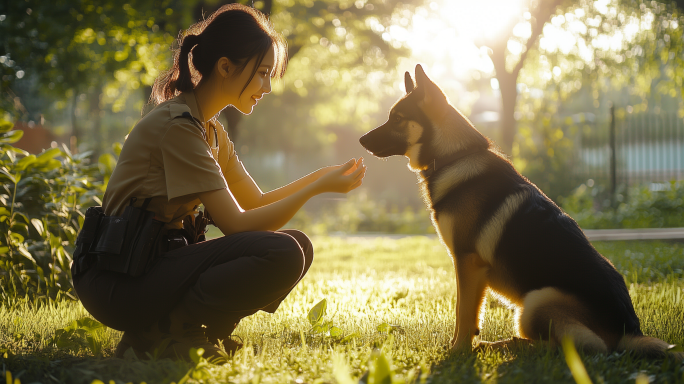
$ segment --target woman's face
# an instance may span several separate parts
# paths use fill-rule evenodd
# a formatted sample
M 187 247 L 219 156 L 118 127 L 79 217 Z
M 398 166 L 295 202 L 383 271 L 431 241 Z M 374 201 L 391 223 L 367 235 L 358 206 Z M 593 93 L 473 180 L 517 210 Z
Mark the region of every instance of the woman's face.
M 243 70 L 239 75 L 231 77 L 228 80 L 231 84 L 228 91 L 229 95 L 230 103 L 243 113 L 248 115 L 252 113 L 253 108 L 264 95 L 271 92 L 271 75 L 275 61 L 275 51 L 272 46 L 267 52 L 257 70 L 251 80 L 249 78 L 256 64 L 256 58 L 251 59 Z M 249 81 L 246 89 L 245 84 Z

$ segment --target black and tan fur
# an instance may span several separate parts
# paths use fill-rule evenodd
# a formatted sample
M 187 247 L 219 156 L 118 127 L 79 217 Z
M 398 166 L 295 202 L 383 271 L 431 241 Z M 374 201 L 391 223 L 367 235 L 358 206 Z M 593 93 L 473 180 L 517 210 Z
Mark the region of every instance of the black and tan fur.
M 670 344 L 659 339 L 643 336 L 624 280 L 611 263 L 594 249 L 577 224 L 533 184 L 515 170 L 510 161 L 459 112 L 451 106 L 440 88 L 427 77 L 420 66 L 416 66 L 416 86 L 407 71 L 405 78 L 406 95 L 393 106 L 386 123 L 361 137 L 360 142 L 370 152 L 379 157 L 403 155 L 409 158 L 409 168 L 418 174 L 425 201 L 431 212 L 433 223 L 454 261 L 457 283 L 457 323 L 452 342 L 453 350 L 470 350 L 474 337 L 479 334 L 483 300 L 487 289 L 504 298 L 517 307 L 516 327 L 520 337 L 531 340 L 548 340 L 555 344 L 568 335 L 578 347 L 591 351 L 635 350 L 646 355 L 664 355 Z

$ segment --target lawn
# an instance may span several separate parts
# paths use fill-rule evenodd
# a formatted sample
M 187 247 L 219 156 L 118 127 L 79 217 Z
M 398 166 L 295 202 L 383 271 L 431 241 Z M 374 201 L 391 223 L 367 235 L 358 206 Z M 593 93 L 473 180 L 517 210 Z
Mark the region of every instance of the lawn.
M 223 365 L 185 363 L 166 360 L 140 361 L 131 356 L 121 360 L 111 357 L 120 333 L 110 329 L 94 330 L 92 345 L 102 345 L 101 356 L 95 358 L 84 340 L 81 350 L 73 344 L 49 345 L 56 331 L 88 315 L 78 302 L 64 302 L 36 309 L 26 304 L 0 310 L 0 358 L 5 375 L 9 372 L 23 383 L 42 382 L 91 383 L 95 380 L 120 383 L 217 382 L 248 383 L 350 383 L 359 381 L 373 383 L 389 369 L 394 383 L 410 382 L 425 383 L 484 382 L 501 383 L 574 382 L 562 350 L 543 347 L 526 347 L 507 352 L 489 351 L 449 356 L 446 347 L 453 333 L 455 281 L 451 261 L 437 239 L 426 237 L 389 238 L 317 237 L 312 239 L 316 250 L 315 261 L 307 276 L 274 314 L 259 313 L 242 321 L 236 332 L 248 346 Z M 684 247 L 682 243 L 642 242 L 595 243 L 596 247 L 613 262 L 626 279 L 644 333 L 679 345 L 684 344 Z M 593 383 L 655 382 L 684 383 L 684 364 L 668 360 L 637 359 L 627 354 L 580 356 Z M 513 311 L 490 297 L 481 339 L 490 341 L 513 336 Z M 314 330 L 308 318 L 309 311 L 324 298 L 328 307 Z

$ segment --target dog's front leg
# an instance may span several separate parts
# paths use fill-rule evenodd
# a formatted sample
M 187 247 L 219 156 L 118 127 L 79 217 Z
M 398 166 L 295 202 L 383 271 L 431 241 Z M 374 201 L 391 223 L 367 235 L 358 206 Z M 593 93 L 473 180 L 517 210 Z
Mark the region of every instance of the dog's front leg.
M 475 336 L 479 334 L 478 323 L 480 308 L 485 295 L 489 265 L 481 259 L 479 255 L 473 253 L 462 256 L 456 256 L 457 300 L 457 320 L 455 336 L 452 342 L 452 351 L 470 351 L 472 347 L 472 341 Z

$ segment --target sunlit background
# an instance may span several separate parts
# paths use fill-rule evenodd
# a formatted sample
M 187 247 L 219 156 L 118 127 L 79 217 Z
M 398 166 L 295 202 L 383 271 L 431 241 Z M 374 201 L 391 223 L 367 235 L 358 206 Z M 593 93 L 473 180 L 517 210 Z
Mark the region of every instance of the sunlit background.
M 348 196 L 325 196 L 312 200 L 292 223 L 316 231 L 425 233 L 432 231 L 413 176 L 406 168 L 406 158 L 372 159 L 357 142 L 360 135 L 385 121 L 390 106 L 404 94 L 403 74 L 420 62 L 457 108 L 506 153 L 521 172 L 558 202 L 585 199 L 593 210 L 628 202 L 630 188 L 663 189 L 663 183 L 684 178 L 684 110 L 681 91 L 684 67 L 681 8 L 670 2 L 606 0 L 553 1 L 549 0 L 410 1 L 384 0 L 278 0 L 253 2 L 254 6 L 269 13 L 275 26 L 288 40 L 291 58 L 287 74 L 249 117 L 228 109 L 220 116 L 247 168 L 264 190 L 275 188 L 325 165 L 364 155 L 370 168 L 363 187 Z M 218 1 L 142 0 L 128 4 L 105 2 L 98 6 L 81 2 L 68 10 L 60 5 L 11 3 L 0 12 L 2 88 L 1 110 L 25 135 L 17 145 L 32 152 L 64 145 L 75 153 L 91 153 L 91 161 L 98 164 L 104 176 L 115 166 L 119 145 L 140 117 L 155 77 L 170 64 L 170 47 L 177 32 L 224 4 Z M 51 17 L 60 19 L 65 28 L 52 30 Z M 612 120 L 617 137 L 611 147 L 609 140 Z

